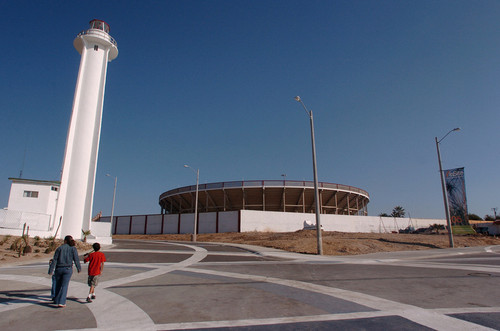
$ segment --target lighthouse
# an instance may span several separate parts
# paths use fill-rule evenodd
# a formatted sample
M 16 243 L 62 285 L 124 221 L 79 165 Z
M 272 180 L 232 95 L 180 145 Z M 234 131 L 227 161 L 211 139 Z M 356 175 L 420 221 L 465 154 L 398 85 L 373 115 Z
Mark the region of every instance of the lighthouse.
M 60 226 L 58 237 L 69 235 L 76 239 L 82 238 L 82 231 L 88 231 L 90 227 L 100 135 L 107 68 L 107 64 L 116 58 L 118 54 L 117 42 L 109 35 L 110 29 L 108 23 L 95 19 L 90 22 L 90 28 L 79 33 L 72 44 L 81 55 L 80 66 L 75 91 L 71 117 L 67 137 L 60 188 L 56 211 L 55 226 Z

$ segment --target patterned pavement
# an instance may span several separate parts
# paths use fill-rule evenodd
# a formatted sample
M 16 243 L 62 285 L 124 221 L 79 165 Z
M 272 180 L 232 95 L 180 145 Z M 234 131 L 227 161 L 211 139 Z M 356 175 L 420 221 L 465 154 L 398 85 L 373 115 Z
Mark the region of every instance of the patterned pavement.
M 331 257 L 297 254 L 245 245 L 128 240 L 115 240 L 113 246 L 102 250 L 108 259 L 99 285 L 96 290 L 97 298 L 91 303 L 84 302 L 88 292 L 85 266 L 80 274 L 74 273 L 70 286 L 67 308 L 54 308 L 49 299 L 51 280 L 47 273 L 47 260 L 16 266 L 0 266 L 0 330 L 182 330 L 191 329 L 232 330 L 428 330 L 500 330 L 500 246 L 476 248 L 388 253 L 349 257 Z

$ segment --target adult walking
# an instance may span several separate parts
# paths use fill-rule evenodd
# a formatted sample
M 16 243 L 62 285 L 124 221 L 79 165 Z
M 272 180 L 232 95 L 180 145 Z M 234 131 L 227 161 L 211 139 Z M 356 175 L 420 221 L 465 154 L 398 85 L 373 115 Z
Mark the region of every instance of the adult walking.
M 77 250 L 75 246 L 75 242 L 72 237 L 68 235 L 64 239 L 64 244 L 57 248 L 54 254 L 53 261 L 49 269 L 49 273 L 51 276 L 54 272 L 56 283 L 54 302 L 58 307 L 62 308 L 66 306 L 66 300 L 69 283 L 73 272 L 73 263 L 74 263 L 79 274 L 81 271 L 81 267 Z

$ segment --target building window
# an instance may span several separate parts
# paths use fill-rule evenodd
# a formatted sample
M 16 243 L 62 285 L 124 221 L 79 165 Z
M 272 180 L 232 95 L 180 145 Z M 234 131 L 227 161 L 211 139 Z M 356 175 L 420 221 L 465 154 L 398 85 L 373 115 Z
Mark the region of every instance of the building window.
M 24 191 L 23 197 L 39 198 L 38 197 L 39 192 L 37 191 Z
M 94 50 L 97 51 L 98 51 L 98 45 L 94 45 Z
M 54 186 L 52 186 L 51 189 L 52 191 L 56 191 L 57 192 L 58 191 L 58 187 Z

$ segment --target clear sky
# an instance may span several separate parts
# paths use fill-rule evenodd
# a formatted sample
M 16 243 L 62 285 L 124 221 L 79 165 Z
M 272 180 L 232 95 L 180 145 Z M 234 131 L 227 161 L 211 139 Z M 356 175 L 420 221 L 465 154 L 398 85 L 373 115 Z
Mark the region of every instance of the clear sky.
M 0 142 L 1 152 L 0 181 L 0 207 L 7 207 L 11 177 L 19 177 L 22 168 L 25 179 L 59 180 L 80 57 L 71 43 L 94 17 L 108 22 L 119 49 L 118 58 L 109 64 L 106 88 L 93 213 L 110 214 L 114 180 L 104 175 L 118 176 L 115 215 L 159 213 L 158 197 L 163 191 L 194 184 L 196 176 L 184 164 L 200 169 L 200 183 L 240 180 L 275 179 L 313 180 L 308 116 L 294 98 L 297 94 L 314 113 L 319 180 L 362 188 L 370 193 L 369 215 L 388 213 L 399 204 L 414 218 L 445 218 L 434 137 L 440 138 L 457 126 L 463 130 L 451 134 L 440 144 L 444 170 L 464 166 L 469 212 L 481 215 L 492 214 L 491 207 L 500 207 L 498 170 L 500 163 L 500 1 L 308 1 L 153 1 L 1 1 L 0 6 L 2 41 L 0 68 Z

